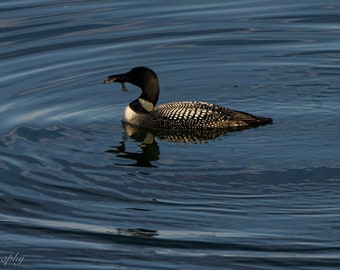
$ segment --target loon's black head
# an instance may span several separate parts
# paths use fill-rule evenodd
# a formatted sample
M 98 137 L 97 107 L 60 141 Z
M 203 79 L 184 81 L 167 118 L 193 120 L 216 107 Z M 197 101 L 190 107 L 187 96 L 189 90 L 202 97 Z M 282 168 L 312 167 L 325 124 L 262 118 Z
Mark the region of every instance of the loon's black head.
M 123 85 L 126 81 L 141 88 L 142 92 L 141 98 L 146 100 L 156 105 L 159 95 L 159 82 L 156 73 L 150 69 L 146 67 L 134 67 L 129 72 L 125 73 L 117 74 L 108 76 L 108 78 L 103 82 L 104 84 L 112 82 L 117 82 Z

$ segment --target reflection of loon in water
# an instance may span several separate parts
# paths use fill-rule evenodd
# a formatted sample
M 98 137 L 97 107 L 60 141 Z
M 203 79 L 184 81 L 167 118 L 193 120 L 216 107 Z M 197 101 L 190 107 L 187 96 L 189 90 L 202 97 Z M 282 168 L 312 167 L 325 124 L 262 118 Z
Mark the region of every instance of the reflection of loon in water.
M 118 157 L 124 159 L 133 160 L 137 163 L 127 165 L 125 164 L 115 164 L 118 165 L 132 166 L 141 167 L 157 167 L 152 165 L 151 161 L 158 161 L 160 153 L 159 148 L 157 143 L 154 139 L 153 135 L 144 131 L 132 133 L 125 129 L 126 134 L 125 139 L 121 141 L 119 146 L 113 148 L 105 152 L 114 154 Z M 126 150 L 125 141 L 127 140 L 126 136 L 131 138 L 136 141 L 141 143 L 139 146 L 142 152 L 129 152 Z
M 231 131 L 235 131 L 235 128 L 231 129 L 197 129 L 189 130 L 155 129 L 149 129 L 139 128 L 129 124 L 123 122 L 123 126 L 125 131 L 128 136 L 144 144 L 149 144 L 154 141 L 155 137 L 169 142 L 184 143 L 190 142 L 195 143 L 206 143 L 207 140 L 212 140 Z M 240 128 L 236 130 L 241 130 Z
M 225 129 L 191 130 L 186 131 L 170 130 L 154 130 L 139 128 L 123 122 L 123 125 L 126 135 L 124 140 L 120 142 L 120 145 L 112 149 L 105 151 L 114 154 L 118 157 L 123 159 L 134 160 L 136 163 L 127 165 L 128 166 L 147 167 L 157 167 L 150 162 L 159 160 L 160 151 L 159 148 L 155 138 L 171 142 L 184 143 L 192 142 L 193 143 L 205 143 L 209 140 L 212 140 L 229 132 Z M 129 136 L 133 140 L 139 142 L 139 146 L 142 152 L 128 152 L 126 149 L 125 142 Z M 127 164 L 116 164 L 119 165 L 125 165 Z M 234 131 L 235 129 L 230 130 Z
M 124 159 L 133 160 L 137 163 L 127 165 L 125 164 L 115 164 L 118 165 L 132 166 L 143 167 L 157 167 L 154 165 L 152 165 L 151 161 L 158 161 L 160 153 L 158 145 L 154 138 L 153 134 L 143 129 L 139 129 L 128 124 L 122 122 L 125 132 L 124 139 L 119 143 L 121 144 L 113 149 L 110 149 L 105 152 L 114 154 L 118 157 Z M 129 137 L 135 141 L 141 143 L 139 146 L 142 152 L 128 152 L 126 149 L 125 143 Z

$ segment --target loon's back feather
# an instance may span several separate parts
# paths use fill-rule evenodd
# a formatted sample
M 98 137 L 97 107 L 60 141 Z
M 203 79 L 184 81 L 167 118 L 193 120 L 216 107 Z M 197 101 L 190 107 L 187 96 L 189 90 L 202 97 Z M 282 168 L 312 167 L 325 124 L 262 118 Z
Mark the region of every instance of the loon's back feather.
M 204 102 L 198 102 L 187 101 L 183 102 L 175 102 L 162 104 L 155 107 L 153 111 L 147 114 L 139 114 L 139 126 L 146 128 L 160 128 L 183 129 L 221 128 L 233 128 L 251 126 L 257 126 L 270 123 L 271 119 L 251 115 L 247 113 L 236 111 L 220 106 Z

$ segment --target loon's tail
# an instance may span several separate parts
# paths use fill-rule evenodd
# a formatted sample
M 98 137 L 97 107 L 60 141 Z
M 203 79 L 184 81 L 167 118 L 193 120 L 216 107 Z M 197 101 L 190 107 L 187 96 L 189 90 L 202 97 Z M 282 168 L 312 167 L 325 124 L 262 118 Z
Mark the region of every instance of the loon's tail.
M 273 124 L 273 119 L 271 118 L 266 117 L 256 116 L 256 120 L 257 120 L 256 122 L 260 125 Z
M 245 112 L 239 111 L 233 111 L 233 116 L 236 121 L 239 121 L 241 127 L 242 126 L 249 126 L 249 127 L 253 126 L 253 127 L 270 124 L 273 124 L 273 119 L 271 118 L 259 116 L 256 116 Z

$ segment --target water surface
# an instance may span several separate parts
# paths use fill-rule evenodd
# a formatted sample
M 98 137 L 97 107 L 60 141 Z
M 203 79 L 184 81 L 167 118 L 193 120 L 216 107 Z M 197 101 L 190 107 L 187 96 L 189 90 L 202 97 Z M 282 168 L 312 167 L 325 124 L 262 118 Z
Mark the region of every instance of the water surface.
M 187 1 L 181 4 L 170 1 L 26 1 L 1 1 L 0 103 L 1 121 L 0 161 L 1 175 L 0 203 L 1 261 L 4 268 L 46 269 L 337 269 L 339 264 L 340 240 L 340 200 L 339 119 L 340 115 L 339 46 L 339 3 L 330 0 L 322 1 Z M 187 100 L 206 101 L 274 119 L 274 124 L 227 134 L 198 143 L 182 143 L 156 138 L 152 146 L 145 148 L 139 139 L 127 137 L 120 121 L 124 106 L 139 95 L 139 89 L 129 84 L 127 93 L 120 92 L 120 85 L 101 85 L 105 77 L 140 65 L 148 66 L 157 72 L 161 85 L 160 103 Z

